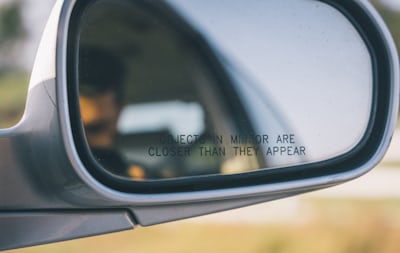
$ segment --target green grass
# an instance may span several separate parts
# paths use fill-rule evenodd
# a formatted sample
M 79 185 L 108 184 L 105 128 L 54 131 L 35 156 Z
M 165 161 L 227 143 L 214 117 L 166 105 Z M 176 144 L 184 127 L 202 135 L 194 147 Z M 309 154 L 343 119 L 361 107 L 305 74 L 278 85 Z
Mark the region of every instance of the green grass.
M 14 125 L 18 122 L 22 115 L 24 110 L 26 99 L 27 92 L 28 88 L 28 74 L 24 73 L 8 73 L 6 74 L 1 74 L 0 77 L 0 128 L 5 128 L 10 127 Z
M 321 252 L 328 253 L 367 253 L 371 252 L 388 253 L 395 253 L 400 252 L 400 200 L 308 200 L 302 200 L 312 218 L 296 224 L 286 223 L 280 225 L 276 224 L 251 224 L 203 223 L 187 221 L 174 222 L 145 228 L 139 227 L 134 230 L 130 231 L 40 246 L 17 250 L 4 251 L 8 253 L 37 252 L 43 253 L 52 252 L 72 252 L 121 253 L 136 252 L 145 253 L 149 252 L 178 253 L 194 252 L 265 253 L 282 253 L 286 252 L 305 253 Z M 303 219 L 299 213 L 299 220 Z

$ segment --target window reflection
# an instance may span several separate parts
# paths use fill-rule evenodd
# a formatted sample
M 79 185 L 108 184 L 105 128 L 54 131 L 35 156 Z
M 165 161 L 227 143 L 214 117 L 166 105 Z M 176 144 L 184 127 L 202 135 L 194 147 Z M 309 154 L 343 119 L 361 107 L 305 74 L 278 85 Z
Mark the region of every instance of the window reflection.
M 238 144 L 230 143 L 230 135 L 252 132 L 235 91 L 229 85 L 223 86 L 229 79 L 223 80 L 225 74 L 212 71 L 208 64 L 218 64 L 209 60 L 189 40 L 194 38 L 185 38 L 172 26 L 167 24 L 152 12 L 135 5 L 126 5 L 115 4 L 111 1 L 100 1 L 88 10 L 82 24 L 79 58 L 79 84 L 81 115 L 87 142 L 93 156 L 99 165 L 116 175 L 137 180 L 162 179 L 203 175 L 240 172 L 259 168 L 258 156 L 235 156 L 233 146 Z M 106 10 L 109 18 L 106 23 L 102 18 Z

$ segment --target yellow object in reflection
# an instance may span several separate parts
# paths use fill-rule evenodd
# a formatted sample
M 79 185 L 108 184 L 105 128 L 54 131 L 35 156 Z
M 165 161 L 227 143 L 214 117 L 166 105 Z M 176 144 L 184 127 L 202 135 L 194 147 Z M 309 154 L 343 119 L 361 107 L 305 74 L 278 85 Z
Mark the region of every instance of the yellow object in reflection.
M 115 95 L 111 92 L 107 92 L 94 97 L 80 96 L 81 115 L 84 126 L 87 139 L 88 143 L 90 147 L 104 147 L 110 148 L 114 146 L 114 142 L 117 129 L 117 123 L 120 111 L 120 107 L 115 103 Z

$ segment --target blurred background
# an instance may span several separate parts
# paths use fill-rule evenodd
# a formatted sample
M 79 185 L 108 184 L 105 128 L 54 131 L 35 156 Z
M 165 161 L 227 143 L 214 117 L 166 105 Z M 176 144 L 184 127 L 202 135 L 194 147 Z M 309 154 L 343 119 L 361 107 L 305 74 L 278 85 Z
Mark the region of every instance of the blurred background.
M 387 155 L 377 168 L 361 178 L 337 187 L 241 209 L 144 228 L 140 227 L 130 231 L 16 250 L 5 251 L 7 252 L 83 252 L 87 251 L 104 252 L 245 252 L 249 253 L 256 252 L 326 252 L 400 252 L 400 175 L 400 122 Z M 0 128 L 11 127 L 19 121 L 24 108 L 30 73 L 42 31 L 54 0 L 0 0 Z M 400 0 L 374 0 L 373 3 L 385 20 L 400 50 Z

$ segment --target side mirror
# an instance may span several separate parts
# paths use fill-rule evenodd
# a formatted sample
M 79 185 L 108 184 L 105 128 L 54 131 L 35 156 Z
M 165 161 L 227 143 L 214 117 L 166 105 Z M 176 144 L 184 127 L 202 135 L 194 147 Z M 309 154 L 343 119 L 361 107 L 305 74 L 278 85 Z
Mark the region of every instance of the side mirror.
M 145 226 L 264 202 L 336 185 L 363 175 L 375 166 L 384 155 L 393 133 L 397 115 L 399 87 L 398 58 L 392 39 L 381 19 L 369 3 L 364 1 L 233 1 L 228 4 L 178 0 L 158 1 L 100 0 L 79 1 L 57 1 L 48 23 L 38 54 L 31 80 L 26 110 L 23 119 L 16 127 L 0 131 L 0 178 L 4 179 L 0 185 L 0 249 L 5 249 L 69 239 L 132 228 L 136 225 Z M 33 227 L 40 232 L 30 233 L 26 231 Z

